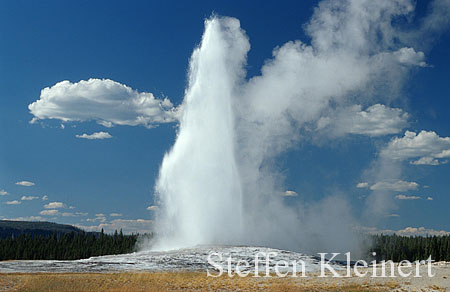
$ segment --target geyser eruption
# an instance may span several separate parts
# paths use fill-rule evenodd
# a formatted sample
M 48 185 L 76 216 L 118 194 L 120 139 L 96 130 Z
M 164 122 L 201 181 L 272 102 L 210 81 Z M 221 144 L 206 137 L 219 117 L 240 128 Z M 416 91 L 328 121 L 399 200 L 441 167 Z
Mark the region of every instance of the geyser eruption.
M 231 18 L 214 18 L 205 22 L 206 28 L 200 47 L 195 50 L 191 58 L 189 76 L 189 84 L 183 105 L 183 113 L 176 142 L 172 149 L 164 158 L 156 188 L 161 200 L 163 208 L 160 220 L 161 247 L 168 248 L 210 243 L 236 243 L 242 234 L 242 194 L 235 152 L 235 133 L 233 105 L 237 92 L 238 84 L 244 76 L 243 67 L 249 47 L 248 41 L 241 29 L 238 20 Z
M 289 42 L 275 49 L 272 58 L 261 68 L 261 75 L 246 79 L 245 64 L 250 44 L 237 19 L 224 17 L 213 17 L 205 22 L 205 31 L 200 45 L 194 52 L 190 60 L 189 81 L 182 107 L 182 115 L 176 141 L 172 149 L 165 155 L 155 189 L 160 205 L 156 223 L 157 239 L 152 248 L 167 249 L 206 244 L 243 244 L 262 245 L 305 252 L 330 251 L 337 252 L 358 251 L 353 229 L 357 222 L 352 216 L 348 201 L 342 196 L 332 194 L 315 202 L 287 206 L 279 194 L 283 192 L 283 177 L 276 169 L 276 159 L 294 145 L 318 139 L 327 142 L 348 134 L 374 136 L 383 134 L 380 117 L 387 116 L 402 121 L 401 112 L 377 103 L 398 97 L 400 85 L 411 68 L 425 66 L 424 53 L 414 49 L 406 41 L 413 39 L 411 30 L 406 34 L 395 26 L 393 19 L 412 14 L 414 7 L 411 1 L 342 0 L 321 2 L 304 30 L 311 38 L 311 46 L 298 41 Z M 352 120 L 362 121 L 363 125 L 353 125 Z M 423 33 L 423 28 L 418 28 L 418 34 Z

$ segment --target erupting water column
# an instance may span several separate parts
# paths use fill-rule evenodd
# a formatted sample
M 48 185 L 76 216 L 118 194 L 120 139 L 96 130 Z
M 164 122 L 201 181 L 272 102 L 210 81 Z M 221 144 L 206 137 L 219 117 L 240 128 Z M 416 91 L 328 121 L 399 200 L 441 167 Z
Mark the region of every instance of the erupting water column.
M 190 61 L 189 83 L 182 106 L 183 112 L 176 141 L 172 149 L 165 155 L 155 189 L 161 205 L 156 224 L 158 236 L 154 249 L 168 249 L 215 243 L 226 244 L 236 243 L 242 232 L 242 202 L 241 185 L 235 155 L 235 143 L 233 101 L 238 96 L 239 84 L 244 79 L 245 73 L 244 67 L 247 53 L 250 47 L 248 40 L 237 19 L 214 17 L 206 21 L 201 45 L 194 51 Z

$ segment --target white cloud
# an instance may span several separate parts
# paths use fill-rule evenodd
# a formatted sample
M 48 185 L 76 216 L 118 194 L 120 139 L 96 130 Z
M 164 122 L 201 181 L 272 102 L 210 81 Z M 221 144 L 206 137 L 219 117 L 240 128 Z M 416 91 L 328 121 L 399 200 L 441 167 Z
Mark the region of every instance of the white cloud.
M 109 139 L 113 137 L 107 132 L 103 132 L 103 131 L 101 132 L 96 132 L 92 134 L 88 134 L 76 135 L 77 138 L 93 140 L 94 139 Z
M 432 201 L 433 199 L 433 198 L 429 196 L 430 197 L 427 197 L 428 202 L 429 201 Z
M 104 223 L 102 222 L 106 222 L 106 215 L 102 213 L 97 213 L 99 214 L 95 214 L 95 218 L 89 218 L 85 220 L 88 222 L 94 222 L 98 221 Z
M 77 216 L 73 213 L 69 212 L 63 212 L 61 215 L 64 217 L 75 217 Z
M 75 215 L 80 216 L 86 216 L 89 214 L 86 212 L 75 212 Z
M 158 206 L 148 206 L 146 209 L 149 211 L 154 211 L 158 210 Z
M 285 191 L 284 193 L 280 194 L 285 197 L 293 197 L 298 196 L 298 193 L 294 191 L 290 190 Z
M 32 200 L 39 199 L 39 197 L 33 196 L 22 196 L 21 199 L 23 201 L 27 201 Z
M 17 185 L 31 187 L 29 186 L 34 186 L 35 184 L 35 183 L 28 181 L 21 181 L 14 183 Z
M 434 165 L 446 163 L 446 159 L 450 153 L 450 137 L 439 137 L 434 131 L 422 131 L 417 134 L 411 131 L 405 131 L 404 137 L 396 137 L 390 140 L 379 152 L 378 160 L 373 165 L 371 172 L 371 176 L 376 181 L 381 182 L 372 186 L 371 189 L 376 191 L 369 196 L 366 203 L 368 208 L 366 209 L 369 216 L 384 214 L 396 206 L 391 193 L 385 191 L 395 191 L 402 192 L 410 190 L 414 190 L 418 188 L 418 184 L 413 182 L 401 182 L 403 168 L 406 162 L 417 165 L 422 164 Z M 376 190 L 382 190 L 381 192 Z
M 74 217 L 83 216 L 87 216 L 88 213 L 78 212 L 73 213 L 71 212 L 65 212 L 61 214 L 62 216 L 67 217 Z
M 422 198 L 418 196 L 411 196 L 400 194 L 398 195 L 396 195 L 395 198 L 399 200 L 418 200 Z
M 398 214 L 392 213 L 394 214 L 390 214 L 386 216 L 388 217 L 400 217 L 400 215 Z
M 326 117 L 320 118 L 317 123 L 317 129 L 328 132 L 332 136 L 340 136 L 348 134 L 355 134 L 373 136 L 378 136 L 398 133 L 407 126 L 408 114 L 402 110 L 397 108 L 391 108 L 381 104 L 376 104 L 369 107 L 363 111 L 361 105 L 355 105 L 343 108 L 339 108 Z
M 116 229 L 118 232 L 121 228 L 124 233 L 138 233 L 142 234 L 152 231 L 153 224 L 153 220 L 137 219 L 133 220 L 119 219 L 115 219 L 108 223 L 101 223 L 95 226 L 91 226 L 75 225 L 78 227 L 87 231 L 99 231 L 103 228 L 106 233 L 113 233 Z
M 59 212 L 59 211 L 55 209 L 50 209 L 52 210 L 42 210 L 40 213 L 40 215 L 49 216 L 57 215 Z
M 97 217 L 93 218 L 87 218 L 86 221 L 89 222 L 98 222 L 96 221 L 102 222 L 106 222 L 106 218 L 102 217 Z
M 17 200 L 12 200 L 14 201 L 8 201 L 4 204 L 11 205 L 17 205 L 21 204 L 21 202 Z
M 357 184 L 356 187 L 359 188 L 367 188 L 369 187 L 369 183 L 365 182 L 361 182 Z
M 65 208 L 65 204 L 64 204 L 61 202 L 51 202 L 45 205 L 44 206 L 45 209 L 50 209 Z
M 61 81 L 53 86 L 42 89 L 40 99 L 29 105 L 30 112 L 34 117 L 32 122 L 44 119 L 57 119 L 65 122 L 74 121 L 80 122 L 93 120 L 106 127 L 110 127 L 114 125 L 126 125 L 133 126 L 142 125 L 149 128 L 157 124 L 164 123 L 173 122 L 177 120 L 177 112 L 168 98 L 160 99 L 156 99 L 152 93 L 143 92 L 139 92 L 127 86 L 108 79 L 92 79 L 86 81 L 82 80 L 75 83 L 68 81 Z
M 119 217 L 124 216 L 120 213 L 110 213 L 110 216 L 113 217 Z
M 415 161 L 411 161 L 410 164 L 417 165 L 435 165 L 444 164 L 448 162 L 446 161 L 444 161 L 440 162 L 436 159 L 432 157 L 421 157 L 421 158 Z
M 393 54 L 401 64 L 413 66 L 426 67 L 430 66 L 424 61 L 425 57 L 424 53 L 420 51 L 418 52 L 415 51 L 414 48 L 410 48 L 404 47 L 393 53 Z
M 21 217 L 11 218 L 7 218 L 7 220 L 18 221 L 42 221 L 44 218 L 40 216 L 28 216 L 26 217 Z
M 415 182 L 411 182 L 399 180 L 395 180 L 397 181 L 384 181 L 378 182 L 374 184 L 369 188 L 372 190 L 382 190 L 397 191 L 401 191 L 416 190 L 419 186 L 419 184 Z
M 370 234 L 396 234 L 402 236 L 424 236 L 428 235 L 431 236 L 435 236 L 450 235 L 449 231 L 442 230 L 428 229 L 424 227 L 407 227 L 403 229 L 398 230 L 384 229 L 379 229 L 375 227 L 366 227 L 360 226 L 355 229 L 357 229 Z
M 450 235 L 450 232 L 442 230 L 426 229 L 428 228 L 422 227 L 417 228 L 413 227 L 407 227 L 404 229 L 402 229 L 394 232 L 398 235 L 405 236 L 413 236 L 418 235 L 422 236 L 429 235 L 431 236 Z
M 8 195 L 8 192 L 2 189 L 0 189 L 0 194 L 1 196 Z
M 46 201 L 47 199 L 48 201 L 48 196 L 46 195 L 45 194 L 42 198 L 42 200 Z
M 390 159 L 398 160 L 400 161 L 415 158 L 419 159 L 410 162 L 411 164 L 420 165 L 436 165 L 446 163 L 447 161 L 441 159 L 450 158 L 450 137 L 439 137 L 434 131 L 422 131 L 417 134 L 414 132 L 406 131 L 403 137 L 397 137 L 391 140 L 387 147 L 381 151 L 381 156 Z

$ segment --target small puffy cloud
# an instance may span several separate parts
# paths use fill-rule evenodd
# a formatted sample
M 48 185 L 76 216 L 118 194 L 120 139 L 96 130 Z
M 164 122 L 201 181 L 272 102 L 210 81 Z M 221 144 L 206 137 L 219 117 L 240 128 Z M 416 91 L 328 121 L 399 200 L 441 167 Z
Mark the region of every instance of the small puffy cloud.
M 298 193 L 294 191 L 290 190 L 285 191 L 284 193 L 280 194 L 285 197 L 294 197 L 298 196 Z
M 106 222 L 106 218 L 104 217 L 97 217 L 93 218 L 87 218 L 86 221 L 89 222 L 98 222 L 96 221 L 102 222 Z
M 42 198 L 42 200 L 46 201 L 47 199 L 48 201 L 48 196 L 46 195 L 45 194 Z
M 120 217 L 123 215 L 120 213 L 110 213 L 110 216 L 113 217 Z
M 17 205 L 21 204 L 21 202 L 17 200 L 12 200 L 14 201 L 8 201 L 4 204 L 11 205 Z
M 75 212 L 75 215 L 80 216 L 86 216 L 89 214 L 85 212 Z
M 76 135 L 76 138 L 86 139 L 90 140 L 99 139 L 109 139 L 113 137 L 107 132 L 96 132 L 92 134 L 88 134 Z
M 398 195 L 396 195 L 395 198 L 399 200 L 418 200 L 422 198 L 418 196 L 411 196 L 400 194 Z
M 365 182 L 361 182 L 357 184 L 356 187 L 359 188 L 367 188 L 369 187 L 369 183 Z
M 102 213 L 97 213 L 96 215 L 95 213 L 95 218 L 89 218 L 85 220 L 88 222 L 96 222 L 98 221 L 104 223 L 102 222 L 106 222 L 106 215 Z
M 430 197 L 427 197 L 428 202 L 429 201 L 432 201 L 433 199 L 433 198 L 429 196 Z
M 408 125 L 408 114 L 402 110 L 397 108 L 391 108 L 381 104 L 375 104 L 362 111 L 362 105 L 356 105 L 349 107 L 337 109 L 335 112 L 330 114 L 329 116 L 320 118 L 317 123 L 317 130 L 322 130 L 328 132 L 332 136 L 342 136 L 348 134 L 354 134 L 372 136 L 379 136 L 398 133 Z
M 17 185 L 24 186 L 28 187 L 36 185 L 35 184 L 35 183 L 28 181 L 21 181 L 14 183 Z
M 59 212 L 59 211 L 55 209 L 50 209 L 52 210 L 42 210 L 40 213 L 40 215 L 49 216 L 57 215 Z
M 77 216 L 73 213 L 69 212 L 63 212 L 61 215 L 64 217 L 75 217 Z
M 9 218 L 6 220 L 17 221 L 42 221 L 44 218 L 40 216 L 26 216 L 28 217 L 23 217 Z
M 390 214 L 386 216 L 388 217 L 400 217 L 400 215 L 398 214 L 392 213 L 394 214 Z
M 424 227 L 407 227 L 403 229 L 398 230 L 384 229 L 378 229 L 374 227 L 366 227 L 360 226 L 356 228 L 356 229 L 366 233 L 373 234 L 396 234 L 402 236 L 435 236 L 450 235 L 449 231 L 430 229 L 428 229 Z M 397 214 L 392 214 L 395 215 Z
M 45 209 L 52 209 L 65 208 L 65 205 L 61 202 L 51 202 L 45 205 L 44 206 Z
M 424 236 L 428 235 L 433 236 L 437 236 L 450 235 L 450 232 L 442 230 L 426 229 L 428 228 L 422 227 L 417 228 L 413 227 L 405 227 L 407 228 L 401 230 L 395 231 L 396 234 L 402 236 L 419 236 L 417 235 Z
M 139 92 L 127 86 L 109 79 L 93 79 L 83 80 L 73 83 L 69 81 L 61 81 L 53 86 L 42 89 L 39 99 L 28 106 L 30 112 L 34 117 L 31 122 L 44 119 L 56 119 L 66 122 L 74 121 L 79 122 L 90 121 L 94 121 L 106 127 L 111 127 L 114 125 L 123 125 L 134 126 L 141 125 L 150 128 L 157 124 L 173 122 L 177 120 L 177 111 L 171 102 L 168 98 L 160 99 L 155 98 L 152 93 L 143 92 Z
M 67 217 L 72 217 L 85 216 L 89 213 L 75 212 L 76 213 L 69 212 L 65 212 L 61 214 L 62 216 Z
M 8 195 L 8 192 L 2 189 L 0 189 L 0 196 Z
M 400 49 L 393 53 L 394 57 L 396 57 L 399 63 L 410 66 L 429 67 L 429 66 L 425 61 L 425 57 L 424 53 L 420 51 L 418 52 L 415 51 L 414 48 L 409 48 L 405 47 Z
M 446 158 L 450 158 L 450 137 L 439 137 L 434 131 L 422 131 L 417 134 L 414 132 L 406 131 L 403 137 L 397 137 L 391 140 L 386 148 L 381 151 L 381 156 L 388 159 L 399 160 L 399 161 L 417 158 L 416 160 L 410 161 L 411 164 L 418 165 L 434 165 L 443 164 L 447 162 Z
M 369 188 L 374 191 L 379 190 L 397 191 L 401 191 L 416 190 L 419 186 L 419 184 L 415 182 L 410 182 L 401 180 L 398 180 L 394 181 L 384 181 L 378 182 L 374 184 Z
M 148 206 L 146 209 L 149 211 L 154 211 L 158 210 L 158 206 Z
M 417 165 L 435 165 L 444 164 L 448 162 L 446 161 L 444 161 L 440 163 L 438 160 L 432 157 L 421 157 L 421 158 L 415 161 L 411 161 L 410 164 Z
M 23 201 L 28 201 L 32 200 L 39 199 L 39 197 L 33 196 L 22 196 L 21 199 Z

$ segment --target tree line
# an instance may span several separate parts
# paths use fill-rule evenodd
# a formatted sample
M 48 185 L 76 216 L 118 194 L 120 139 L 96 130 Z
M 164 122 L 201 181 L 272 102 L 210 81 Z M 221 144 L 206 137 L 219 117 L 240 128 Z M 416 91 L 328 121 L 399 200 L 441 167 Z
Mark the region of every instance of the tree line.
M 431 254 L 431 259 L 435 261 L 450 261 L 450 235 L 442 236 L 429 236 L 425 237 L 421 236 L 410 237 L 394 235 L 372 235 L 371 237 L 372 245 L 369 256 L 370 258 L 373 252 L 377 252 L 375 257 L 377 261 L 384 260 L 391 260 L 395 262 L 399 262 L 403 260 L 415 261 L 418 260 L 426 260 Z
M 11 236 L 6 238 L 0 239 L 0 260 L 73 260 L 87 258 L 94 256 L 128 253 L 133 252 L 135 247 L 138 235 L 124 235 L 121 230 L 110 235 L 104 233 L 103 228 L 101 233 L 76 232 L 64 233 L 62 234 L 55 232 L 51 236 L 28 234 L 22 234 L 18 236 Z
M 18 236 L 13 235 L 6 238 L 0 239 L 0 260 L 71 260 L 87 258 L 94 256 L 129 253 L 134 251 L 139 234 L 125 235 L 121 231 L 110 234 L 105 234 L 103 229 L 101 233 L 80 232 L 60 233 L 55 232 L 51 235 L 22 234 Z M 395 235 L 373 235 L 368 238 L 369 242 L 367 245 L 367 257 L 373 259 L 372 252 L 376 252 L 375 258 L 377 261 L 386 260 L 391 260 L 397 262 L 404 260 L 414 261 L 417 260 L 425 260 L 431 255 L 432 260 L 439 261 L 450 261 L 450 236 L 407 237 Z M 150 234 L 145 236 L 153 236 Z

